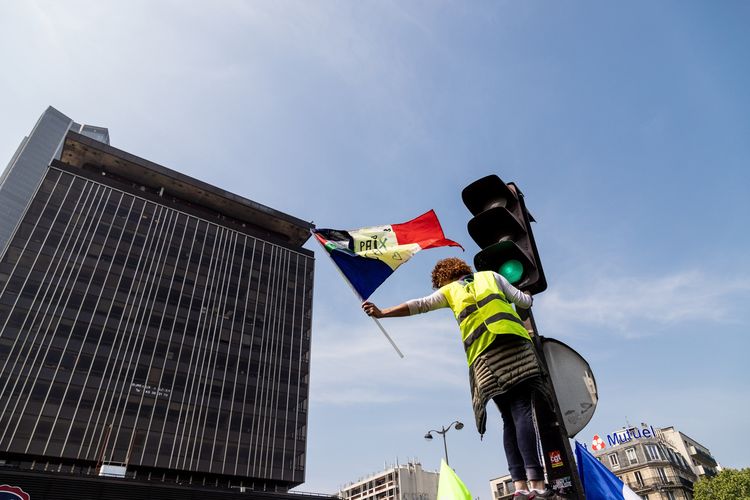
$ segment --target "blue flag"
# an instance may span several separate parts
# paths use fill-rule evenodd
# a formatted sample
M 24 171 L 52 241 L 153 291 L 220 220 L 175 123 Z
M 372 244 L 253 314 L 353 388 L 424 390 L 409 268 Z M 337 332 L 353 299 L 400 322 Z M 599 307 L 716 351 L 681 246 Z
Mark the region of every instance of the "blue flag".
M 635 493 L 614 474 L 601 463 L 580 443 L 576 442 L 576 456 L 579 475 L 584 489 L 585 494 L 587 499 L 596 500 L 641 500 L 641 497 Z

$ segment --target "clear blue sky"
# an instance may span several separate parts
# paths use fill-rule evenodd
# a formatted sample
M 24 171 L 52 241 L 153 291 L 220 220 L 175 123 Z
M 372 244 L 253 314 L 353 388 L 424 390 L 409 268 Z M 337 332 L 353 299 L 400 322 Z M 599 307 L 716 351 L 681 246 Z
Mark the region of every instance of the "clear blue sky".
M 429 293 L 429 271 L 437 258 L 463 255 L 470 261 L 477 249 L 465 230 L 469 215 L 459 198 L 462 187 L 491 172 L 520 186 L 537 221 L 535 232 L 550 287 L 534 305 L 540 332 L 570 344 L 591 362 L 602 396 L 594 419 L 579 437 L 585 441 L 628 422 L 676 427 L 709 447 L 724 466 L 748 467 L 750 279 L 750 91 L 750 5 L 746 2 L 613 2 L 219 1 L 209 3 L 146 0 L 122 2 L 5 1 L 0 6 L 0 99 L 0 161 L 6 162 L 42 111 L 51 104 L 78 121 L 108 126 L 115 146 L 325 227 L 346 228 L 401 222 L 432 208 L 438 213 L 448 237 L 461 241 L 467 250 L 439 249 L 419 253 L 376 292 L 372 299 L 384 306 Z M 465 366 L 457 331 L 448 311 L 384 322 L 407 357 L 401 361 L 371 323 L 323 253 L 317 253 L 307 478 L 302 490 L 328 492 L 391 463 L 416 457 L 427 469 L 438 469 L 443 444 L 422 439 L 425 432 L 460 418 L 467 426 L 449 434 L 450 461 L 475 495 L 489 500 L 489 479 L 506 473 L 498 413 L 491 408 L 488 434 L 480 441 L 473 425 Z

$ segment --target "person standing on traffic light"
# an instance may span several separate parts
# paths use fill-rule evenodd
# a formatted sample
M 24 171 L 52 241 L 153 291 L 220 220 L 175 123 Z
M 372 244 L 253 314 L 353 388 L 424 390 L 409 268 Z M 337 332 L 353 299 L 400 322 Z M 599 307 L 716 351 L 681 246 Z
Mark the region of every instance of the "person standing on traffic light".
M 540 365 L 530 336 L 512 305 L 525 309 L 531 307 L 532 296 L 517 289 L 502 276 L 492 271 L 473 272 L 467 263 L 457 258 L 449 258 L 438 261 L 432 272 L 432 287 L 437 290 L 430 295 L 381 310 L 373 302 L 365 301 L 362 306 L 366 314 L 378 318 L 401 317 L 424 313 L 442 308 L 451 308 L 458 322 L 468 364 L 473 408 L 479 434 L 484 435 L 486 428 L 486 404 L 492 399 L 500 410 L 504 424 L 503 441 L 509 468 L 517 493 L 516 498 L 552 498 L 553 492 L 545 490 L 543 469 L 537 449 L 538 439 L 532 413 L 532 399 L 535 394 L 544 391 Z

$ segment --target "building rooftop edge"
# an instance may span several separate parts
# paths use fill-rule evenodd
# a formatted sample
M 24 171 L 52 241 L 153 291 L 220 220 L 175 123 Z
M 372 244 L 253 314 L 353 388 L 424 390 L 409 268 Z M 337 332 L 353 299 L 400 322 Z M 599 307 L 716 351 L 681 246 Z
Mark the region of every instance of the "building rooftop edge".
M 166 191 L 216 211 L 259 226 L 287 237 L 291 243 L 300 246 L 308 240 L 314 224 L 256 202 L 127 152 L 75 132 L 69 131 L 64 142 L 61 160 L 69 165 L 80 168 L 87 164 L 93 164 L 110 169 L 119 176 L 137 181 L 153 187 L 164 187 Z
M 431 474 L 439 474 L 439 471 L 425 470 L 420 462 L 410 462 L 405 464 L 395 464 L 382 470 L 383 471 L 373 473 L 351 482 L 347 483 L 338 489 L 340 491 L 347 490 L 389 473 L 402 469 L 416 469 L 417 465 L 423 472 Z

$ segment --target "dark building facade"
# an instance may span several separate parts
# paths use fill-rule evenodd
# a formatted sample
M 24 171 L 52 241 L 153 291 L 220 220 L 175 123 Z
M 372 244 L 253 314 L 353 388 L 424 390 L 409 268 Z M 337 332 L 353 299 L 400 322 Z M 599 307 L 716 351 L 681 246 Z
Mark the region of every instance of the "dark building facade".
M 131 478 L 283 491 L 304 482 L 314 254 L 302 247 L 313 225 L 69 131 L 59 160 L 52 161 L 0 259 L 0 457 L 5 466 L 88 475 L 116 463 Z
M 143 481 L 132 479 L 105 478 L 37 471 L 31 472 L 11 471 L 0 468 L 0 499 L 5 500 L 339 500 L 338 496 L 306 493 L 276 492 L 259 491 L 241 487 L 221 488 L 200 485 L 176 484 L 169 482 Z

